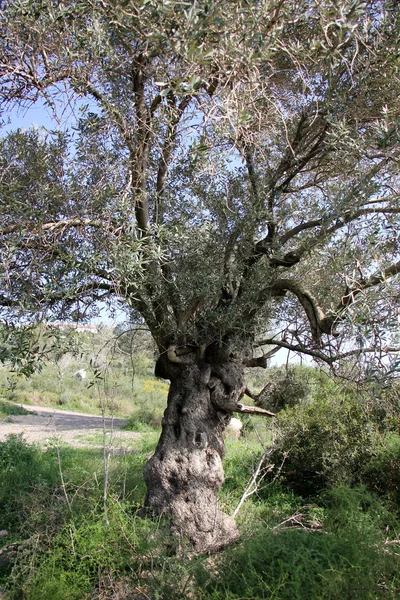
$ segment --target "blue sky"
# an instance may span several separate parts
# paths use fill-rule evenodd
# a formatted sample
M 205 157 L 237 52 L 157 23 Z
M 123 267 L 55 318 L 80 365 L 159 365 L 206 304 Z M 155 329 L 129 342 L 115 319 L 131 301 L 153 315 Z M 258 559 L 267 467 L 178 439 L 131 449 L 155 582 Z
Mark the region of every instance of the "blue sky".
M 33 126 L 43 127 L 50 129 L 55 129 L 59 126 L 57 122 L 53 117 L 51 109 L 45 105 L 43 99 L 38 99 L 36 103 L 27 108 L 17 107 L 13 108 L 9 113 L 2 115 L 2 133 L 14 130 L 20 128 L 27 129 Z

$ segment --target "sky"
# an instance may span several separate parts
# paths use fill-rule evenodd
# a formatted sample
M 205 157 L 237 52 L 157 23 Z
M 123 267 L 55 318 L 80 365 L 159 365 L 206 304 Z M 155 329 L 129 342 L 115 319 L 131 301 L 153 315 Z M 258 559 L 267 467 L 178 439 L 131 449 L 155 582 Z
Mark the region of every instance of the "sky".
M 14 107 L 7 115 L 3 115 L 2 133 L 14 130 L 20 128 L 27 129 L 33 126 L 42 127 L 49 129 L 55 129 L 60 128 L 59 124 L 55 118 L 51 109 L 47 106 L 45 104 L 44 100 L 40 98 L 32 105 L 28 108 Z M 74 112 L 71 105 L 63 114 L 63 120 L 67 119 L 70 123 L 73 119 Z M 63 111 L 59 110 L 60 117 Z

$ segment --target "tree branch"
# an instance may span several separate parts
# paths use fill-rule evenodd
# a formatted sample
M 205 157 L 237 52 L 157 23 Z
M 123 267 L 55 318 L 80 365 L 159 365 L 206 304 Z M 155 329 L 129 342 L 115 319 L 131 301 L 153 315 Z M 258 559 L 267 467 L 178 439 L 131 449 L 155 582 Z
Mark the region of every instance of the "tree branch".
M 250 368 L 257 367 L 266 368 L 268 365 L 268 360 L 281 349 L 278 345 L 277 347 L 259 357 L 252 357 L 254 358 L 244 360 L 243 363 L 244 366 Z
M 272 345 L 276 345 L 280 347 L 285 349 L 303 354 L 305 354 L 322 361 L 330 365 L 332 361 L 331 357 L 327 356 L 323 353 L 317 350 L 306 348 L 300 345 L 296 345 L 290 344 L 283 340 L 277 340 L 274 338 L 270 338 L 257 342 L 257 346 Z
M 236 408 L 232 408 L 232 412 L 234 412 L 244 414 L 255 414 L 263 416 L 274 417 L 276 416 L 276 414 L 272 412 L 258 407 L 245 405 L 238 403 Z
M 312 335 L 315 343 L 319 346 L 321 345 L 321 336 L 323 332 L 329 335 L 339 335 L 333 330 L 333 326 L 337 317 L 336 315 L 332 315 L 326 316 L 314 296 L 299 283 L 292 279 L 279 279 L 270 286 L 260 293 L 262 294 L 269 294 L 279 296 L 284 295 L 288 291 L 296 295 L 304 309 L 310 324 Z
M 400 346 L 385 346 L 381 348 L 377 347 L 360 348 L 343 353 L 337 355 L 330 358 L 331 363 L 336 362 L 343 359 L 350 358 L 354 356 L 359 356 L 365 353 L 369 354 L 379 352 L 380 354 L 384 353 L 385 354 L 394 354 L 400 352 Z
M 322 361 L 331 366 L 336 362 L 345 359 L 361 355 L 367 353 L 369 354 L 378 352 L 388 354 L 400 352 L 400 346 L 385 346 L 381 348 L 374 347 L 360 348 L 331 356 L 328 356 L 320 351 L 303 347 L 305 346 L 291 344 L 283 340 L 277 340 L 273 338 L 258 341 L 256 346 L 272 345 L 276 345 L 281 348 L 302 354 L 305 354 Z M 246 394 L 253 399 L 257 398 L 256 394 L 248 393 L 246 389 Z
M 176 107 L 171 98 L 171 103 L 172 115 L 168 125 L 167 133 L 165 139 L 158 168 L 156 184 L 156 191 L 158 207 L 160 221 L 163 221 L 161 201 L 165 188 L 169 164 L 173 149 L 176 142 L 178 125 L 186 108 L 190 103 L 192 97 L 188 96 L 183 99 L 177 107 Z
M 294 237 L 298 234 L 308 229 L 321 226 L 323 223 L 323 219 L 312 220 L 298 225 L 293 228 L 280 237 L 278 241 L 281 246 L 285 245 L 287 241 Z
M 103 229 L 107 226 L 106 222 L 99 219 L 66 219 L 57 221 L 42 223 L 33 223 L 28 221 L 0 228 L 0 235 L 5 235 L 28 230 L 29 232 L 33 232 L 39 234 L 43 232 L 52 232 L 63 228 L 88 226 Z
M 251 151 L 248 148 L 244 150 L 244 155 L 248 174 L 250 182 L 255 203 L 258 205 L 259 203 L 259 195 L 257 182 L 253 159 Z
M 283 193 L 290 183 L 304 168 L 312 159 L 325 154 L 329 150 L 324 147 L 324 142 L 328 130 L 328 126 L 322 114 L 311 114 L 315 108 L 312 105 L 303 110 L 298 121 L 297 126 L 291 141 L 287 137 L 287 146 L 286 151 L 275 171 L 271 179 L 271 193 L 274 195 L 277 190 Z M 278 185 L 279 180 L 287 173 L 285 180 Z M 301 155 L 305 150 L 305 154 Z
M 382 283 L 387 279 L 392 277 L 400 273 L 400 261 L 397 262 L 384 269 L 379 273 L 372 275 L 366 279 L 358 281 L 357 283 L 350 287 L 348 287 L 339 304 L 336 308 L 336 312 L 339 314 L 354 302 L 357 295 L 368 288 L 374 287 Z
M 120 112 L 112 102 L 93 85 L 90 81 L 85 81 L 85 88 L 89 94 L 95 98 L 108 114 L 112 116 L 122 135 L 124 140 L 125 141 L 130 152 L 133 152 L 135 148 L 132 133 L 132 128 Z M 81 86 L 81 80 L 77 81 Z
M 328 152 L 328 148 L 323 151 L 323 144 L 329 126 L 325 124 L 321 131 L 315 135 L 315 142 L 311 148 L 303 157 L 299 158 L 294 155 L 292 160 L 289 162 L 289 166 L 286 170 L 292 169 L 282 183 L 275 188 L 281 192 L 285 192 L 291 182 L 304 168 L 310 161 L 319 155 L 321 156 Z
M 132 179 L 132 186 L 135 202 L 135 213 L 138 226 L 144 235 L 150 233 L 149 211 L 149 207 L 146 188 L 146 170 L 149 147 L 149 141 L 151 130 L 151 119 L 153 115 L 152 111 L 147 109 L 145 97 L 145 90 L 143 70 L 145 59 L 143 55 L 139 55 L 136 61 L 136 65 L 132 70 L 132 80 L 134 95 L 134 102 L 136 113 L 137 127 L 137 131 L 134 148 L 130 148 Z M 159 104 L 157 95 L 157 106 Z
M 320 232 L 316 235 L 306 244 L 301 245 L 286 254 L 281 258 L 275 256 L 271 257 L 270 262 L 271 266 L 278 266 L 291 267 L 298 263 L 306 252 L 318 245 L 321 241 L 362 216 L 378 214 L 400 214 L 400 208 L 388 207 L 380 207 L 376 208 L 365 208 L 357 210 L 353 213 L 349 213 L 338 219 L 337 215 L 331 216 L 325 219 L 320 219 L 312 220 L 296 226 L 281 236 L 278 241 L 281 247 L 297 235 L 306 230 L 314 228 L 321 227 Z M 333 223 L 334 219 L 337 222 Z
M 42 304 L 46 303 L 50 306 L 56 304 L 57 302 L 64 301 L 68 303 L 72 303 L 78 300 L 81 296 L 89 294 L 95 296 L 96 291 L 104 291 L 108 294 L 113 294 L 120 295 L 114 284 L 103 282 L 92 282 L 90 283 L 81 285 L 72 290 L 69 288 L 67 293 L 61 291 L 57 293 L 52 293 L 34 292 L 29 299 Z M 14 300 L 2 294 L 0 297 L 0 306 L 12 308 L 17 308 L 22 306 L 21 300 Z

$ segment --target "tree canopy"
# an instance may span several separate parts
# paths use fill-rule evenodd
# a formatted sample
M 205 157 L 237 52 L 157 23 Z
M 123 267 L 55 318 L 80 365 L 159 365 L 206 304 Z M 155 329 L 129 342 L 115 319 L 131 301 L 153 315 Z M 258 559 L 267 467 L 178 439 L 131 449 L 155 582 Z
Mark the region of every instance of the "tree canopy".
M 307 351 L 328 363 L 349 350 L 394 346 L 388 331 L 397 323 L 397 295 L 389 280 L 400 271 L 398 259 L 399 11 L 397 2 L 385 1 L 215 2 L 16 2 L 2 4 L 1 95 L 3 114 L 14 104 L 28 106 L 40 97 L 61 116 L 66 103 L 80 102 L 74 132 L 16 131 L 3 138 L 1 192 L 3 264 L 1 301 L 7 311 L 36 311 L 78 318 L 98 299 L 119 298 L 145 320 L 162 351 L 173 345 L 209 345 L 216 342 L 248 349 L 255 342 Z M 347 345 L 338 334 L 345 330 Z

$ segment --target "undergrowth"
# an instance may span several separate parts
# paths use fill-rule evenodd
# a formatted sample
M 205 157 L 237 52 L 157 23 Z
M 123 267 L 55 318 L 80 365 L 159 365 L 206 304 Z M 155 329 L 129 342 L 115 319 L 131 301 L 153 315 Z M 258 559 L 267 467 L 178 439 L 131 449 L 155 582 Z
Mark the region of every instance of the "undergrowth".
M 279 481 L 267 482 L 248 500 L 238 516 L 243 538 L 237 544 L 214 557 L 185 558 L 176 556 L 176 542 L 169 536 L 167 525 L 160 520 L 152 521 L 139 516 L 145 493 L 141 469 L 156 443 L 157 434 L 143 434 L 134 451 L 111 458 L 107 503 L 103 502 L 104 484 L 102 451 L 73 449 L 66 446 L 49 448 L 45 452 L 14 435 L 0 445 L 0 529 L 8 530 L 8 536 L 0 539 L 3 547 L 16 542 L 18 550 L 10 560 L 1 560 L 7 553 L 0 554 L 0 589 L 8 600 L 95 600 L 139 598 L 139 592 L 151 600 L 192 598 L 202 600 L 254 600 L 261 598 L 280 600 L 396 599 L 399 594 L 400 585 L 398 545 L 385 543 L 397 539 L 399 524 L 380 499 L 361 487 L 354 489 L 342 486 L 326 490 L 306 506 L 307 498 L 298 496 Z M 225 510 L 230 513 L 235 508 L 257 458 L 256 443 L 230 440 L 226 463 L 226 482 L 220 500 Z M 299 516 L 305 514 L 316 526 L 306 526 Z
M 82 382 L 73 373 L 78 365 L 73 364 L 68 373 L 63 374 L 62 380 L 57 375 L 54 368 L 48 367 L 43 368 L 42 372 L 34 374 L 29 378 L 19 377 L 9 383 L 9 373 L 4 369 L 0 368 L 0 396 L 3 396 L 2 404 L 6 405 L 8 401 L 19 404 L 36 405 L 66 410 L 101 415 L 104 409 L 107 415 L 111 414 L 122 417 L 130 417 L 137 422 L 147 423 L 152 427 L 160 425 L 163 412 L 165 408 L 168 386 L 165 382 L 157 380 L 150 375 L 143 377 L 139 376 L 134 378 L 118 369 L 114 369 L 111 375 L 107 375 L 107 386 L 102 379 L 96 379 L 88 370 L 88 377 Z M 2 407 L 0 405 L 0 419 Z
M 166 402 L 168 384 L 154 377 L 153 347 L 149 345 L 148 335 L 139 339 L 133 345 L 123 336 L 116 336 L 115 331 L 106 328 L 101 330 L 95 335 L 87 335 L 73 331 L 65 332 L 62 336 L 66 345 L 65 349 L 59 349 L 57 343 L 49 354 L 47 361 L 40 364 L 40 369 L 29 372 L 29 376 L 23 376 L 7 361 L 0 366 L 0 400 L 21 404 L 45 406 L 59 409 L 100 415 L 104 413 L 132 419 L 132 423 L 139 426 L 159 427 Z M 0 405 L 0 418 L 5 418 L 2 414 Z
M 0 401 L 0 419 L 6 419 L 14 415 L 26 415 L 30 412 L 20 406 L 4 401 Z
M 106 403 L 108 411 L 129 416 L 128 428 L 142 433 L 123 453 L 110 454 L 107 481 L 104 472 L 104 450 L 96 448 L 78 449 L 51 443 L 45 451 L 15 435 L 0 445 L 0 529 L 7 532 L 0 540 L 0 599 L 14 600 L 261 600 L 396 600 L 400 595 L 400 433 L 393 399 L 380 397 L 380 404 L 367 407 L 350 389 L 340 390 L 324 376 L 307 372 L 308 394 L 272 422 L 261 418 L 243 418 L 243 438 L 226 440 L 225 481 L 219 498 L 221 509 L 230 514 L 236 510 L 261 456 L 276 441 L 275 451 L 267 455 L 256 484 L 235 517 L 242 532 L 240 541 L 217 555 L 190 558 L 181 553 L 165 522 L 140 517 L 146 491 L 141 470 L 157 444 L 168 385 L 151 377 L 145 362 L 133 380 L 122 360 L 99 382 L 80 381 L 72 375 L 78 364 L 69 362 L 58 376 L 46 369 L 29 379 L 18 379 L 13 387 L 1 388 L 6 399 L 0 402 L 0 417 L 25 412 L 6 400 L 29 401 L 77 410 L 100 412 Z

